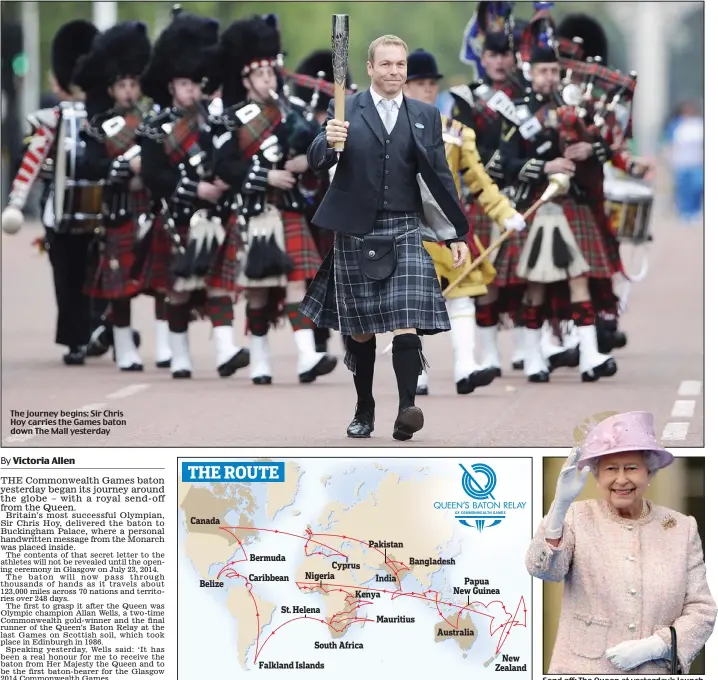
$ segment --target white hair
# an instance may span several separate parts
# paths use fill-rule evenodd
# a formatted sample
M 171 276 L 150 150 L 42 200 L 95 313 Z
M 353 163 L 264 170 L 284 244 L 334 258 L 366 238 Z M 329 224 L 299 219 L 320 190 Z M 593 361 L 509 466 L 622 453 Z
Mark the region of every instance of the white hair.
M 649 477 L 653 477 L 660 468 L 660 457 L 655 451 L 643 451 L 642 454 L 644 462 L 648 470 Z M 588 463 L 589 468 L 595 477 L 598 477 L 599 458 L 593 458 Z

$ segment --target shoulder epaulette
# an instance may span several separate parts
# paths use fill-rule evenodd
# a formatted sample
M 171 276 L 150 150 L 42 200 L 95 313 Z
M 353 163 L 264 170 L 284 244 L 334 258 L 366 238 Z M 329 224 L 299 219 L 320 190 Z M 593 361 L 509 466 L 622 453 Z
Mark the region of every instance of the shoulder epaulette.
M 221 117 L 220 122 L 227 130 L 234 130 L 253 119 L 261 113 L 261 109 L 256 103 L 245 101 L 225 109 Z

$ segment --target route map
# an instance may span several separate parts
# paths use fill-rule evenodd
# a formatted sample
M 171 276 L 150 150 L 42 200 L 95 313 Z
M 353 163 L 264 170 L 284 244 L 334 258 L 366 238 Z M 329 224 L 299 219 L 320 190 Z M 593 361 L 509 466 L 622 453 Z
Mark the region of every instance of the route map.
M 343 680 L 364 679 L 367 673 L 396 674 L 468 672 L 531 679 L 531 582 L 523 561 L 531 535 L 531 459 L 463 459 L 300 459 L 181 460 L 178 484 L 179 680 L 261 671 L 262 677 L 286 677 L 290 671 L 305 670 L 321 675 L 341 673 Z

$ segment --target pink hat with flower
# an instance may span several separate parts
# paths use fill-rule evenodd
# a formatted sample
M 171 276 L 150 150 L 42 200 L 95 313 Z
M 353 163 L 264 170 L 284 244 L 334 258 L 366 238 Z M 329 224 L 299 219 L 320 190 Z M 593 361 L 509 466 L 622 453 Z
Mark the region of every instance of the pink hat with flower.
M 653 414 L 646 412 L 635 411 L 612 416 L 598 423 L 589 433 L 580 448 L 581 453 L 579 468 L 589 466 L 589 461 L 606 455 L 637 451 L 653 452 L 658 457 L 658 468 L 665 468 L 673 462 L 674 456 L 660 445 L 655 436 L 654 419 Z

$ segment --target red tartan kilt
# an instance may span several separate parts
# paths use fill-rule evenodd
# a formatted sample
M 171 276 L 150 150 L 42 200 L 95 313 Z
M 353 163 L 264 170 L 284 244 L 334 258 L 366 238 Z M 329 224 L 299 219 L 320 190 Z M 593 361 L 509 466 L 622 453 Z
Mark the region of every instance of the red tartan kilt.
M 237 282 L 239 271 L 238 255 L 242 248 L 241 234 L 234 219 L 224 228 L 228 231 L 225 239 L 205 279 L 206 287 L 225 291 L 232 296 L 238 294 L 239 289 Z
M 486 215 L 481 209 L 478 203 L 475 202 L 468 205 L 467 216 L 469 220 L 470 227 L 472 227 L 474 232 L 485 249 L 489 246 L 492 240 L 492 236 L 494 225 L 493 220 Z
M 616 271 L 610 260 L 608 248 L 590 205 L 577 203 L 573 198 L 566 198 L 558 202 L 562 207 L 577 243 L 579 249 L 590 267 L 589 278 L 610 278 Z M 534 218 L 529 220 L 530 225 Z
M 516 273 L 522 251 L 527 239 L 528 232 L 528 228 L 518 233 L 515 233 L 503 243 L 494 262 L 494 266 L 496 270 L 496 276 L 494 280 L 495 285 L 500 288 L 504 288 L 510 286 L 526 286 L 526 281 L 518 276 Z
M 164 227 L 162 216 L 156 216 L 149 236 L 151 240 L 150 249 L 137 280 L 140 291 L 145 293 L 158 292 L 168 292 L 170 284 L 170 275 L 169 268 L 173 256 L 171 240 Z
M 289 211 L 282 211 L 282 217 L 284 225 L 285 249 L 293 264 L 293 268 L 288 277 L 288 281 L 305 281 L 313 279 L 322 263 L 317 247 L 303 214 Z
M 134 260 L 134 249 L 136 225 L 134 220 L 130 219 L 118 226 L 106 229 L 106 234 L 102 249 L 97 251 L 97 256 L 92 258 L 89 274 L 84 292 L 91 297 L 101 299 L 111 300 L 131 298 L 142 291 L 140 283 L 131 279 L 131 270 Z

